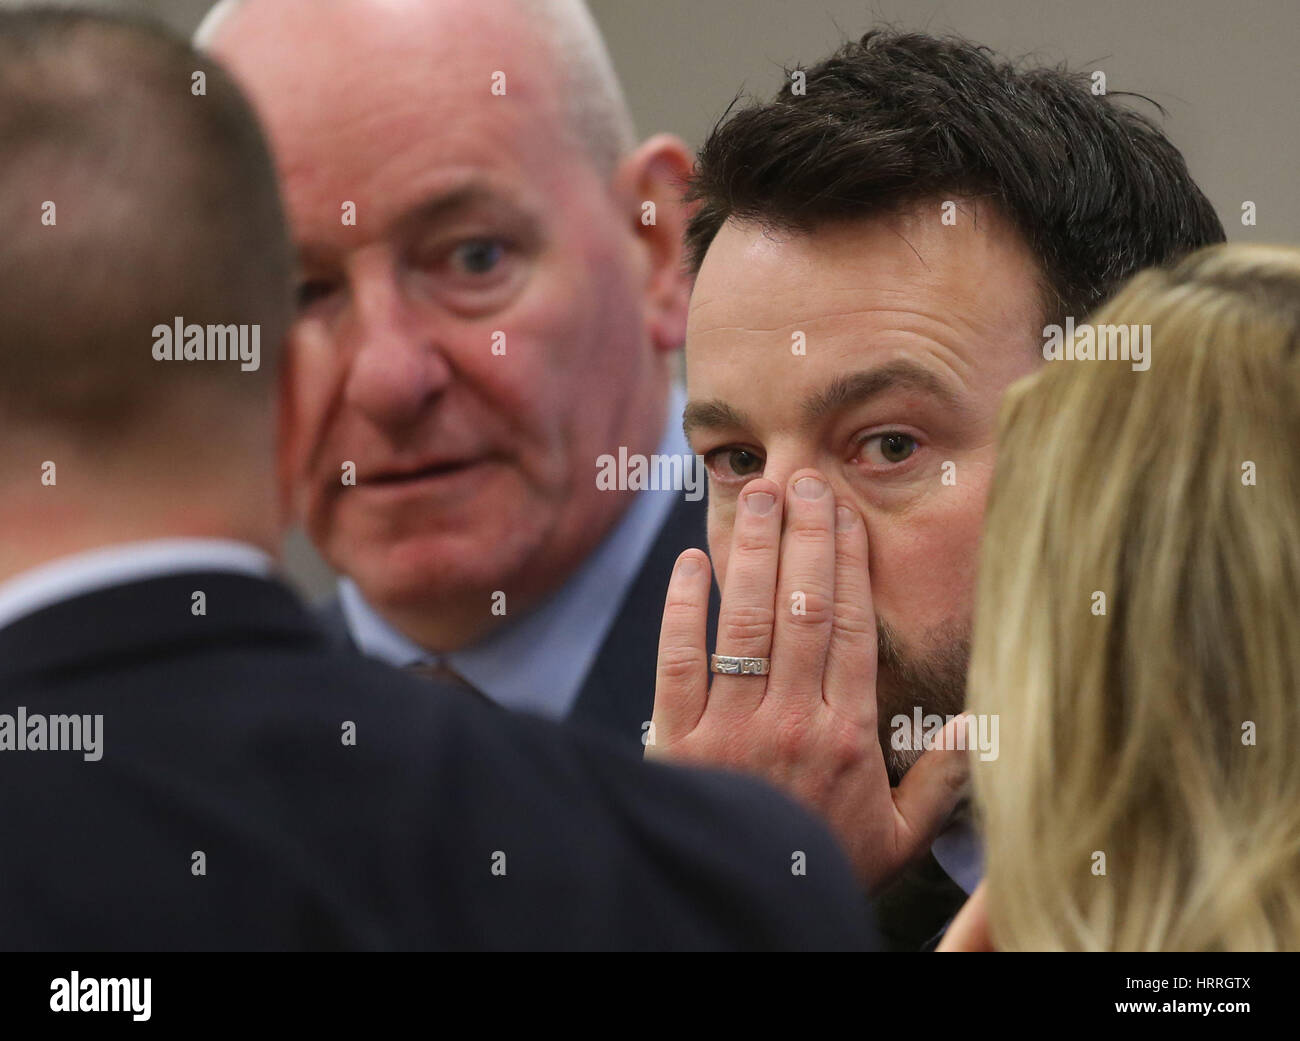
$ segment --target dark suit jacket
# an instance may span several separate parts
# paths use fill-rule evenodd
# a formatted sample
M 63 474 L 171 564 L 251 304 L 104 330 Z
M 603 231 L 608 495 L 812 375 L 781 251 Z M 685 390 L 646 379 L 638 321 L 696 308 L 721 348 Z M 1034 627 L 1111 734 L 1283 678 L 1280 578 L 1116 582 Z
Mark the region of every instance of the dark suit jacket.
M 706 500 L 690 501 L 682 497 L 675 503 L 623 601 L 581 689 L 567 722 L 578 727 L 602 733 L 630 749 L 641 750 L 643 725 L 652 715 L 659 630 L 669 580 L 677 555 L 689 548 L 707 547 Z M 333 598 L 320 608 L 320 620 L 339 641 L 352 645 L 339 601 Z M 719 601 L 716 581 L 711 590 L 708 629 L 708 648 L 714 648 Z
M 871 902 L 884 947 L 889 951 L 906 952 L 930 951 L 936 947 L 946 929 L 968 898 L 956 881 L 949 877 L 930 852 L 916 863 L 908 866 L 884 889 Z
M 285 586 L 244 576 L 207 571 L 125 584 L 51 606 L 0 629 L 0 714 L 103 714 L 102 760 L 88 763 L 77 751 L 0 751 L 0 948 L 62 950 L 525 948 L 854 948 L 874 942 L 854 907 L 861 902 L 847 865 L 825 830 L 776 793 L 742 778 L 642 764 L 635 756 L 543 721 L 497 711 L 472 696 L 405 676 L 335 646 Z M 191 594 L 206 592 L 207 616 L 191 614 Z M 806 853 L 807 876 L 791 872 L 794 850 Z M 356 745 L 342 741 L 347 723 L 355 724 Z M 195 874 L 196 852 L 205 854 L 205 873 Z

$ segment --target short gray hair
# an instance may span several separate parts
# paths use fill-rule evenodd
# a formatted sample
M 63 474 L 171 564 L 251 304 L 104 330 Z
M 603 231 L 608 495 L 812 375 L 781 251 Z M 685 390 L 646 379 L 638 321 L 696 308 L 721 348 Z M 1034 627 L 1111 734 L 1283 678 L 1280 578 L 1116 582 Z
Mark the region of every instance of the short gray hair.
M 570 123 L 580 142 L 586 146 L 601 169 L 608 172 L 637 144 L 635 127 L 605 42 L 585 0 L 515 0 L 516 4 L 536 21 L 544 40 L 552 50 L 552 59 L 560 76 Z

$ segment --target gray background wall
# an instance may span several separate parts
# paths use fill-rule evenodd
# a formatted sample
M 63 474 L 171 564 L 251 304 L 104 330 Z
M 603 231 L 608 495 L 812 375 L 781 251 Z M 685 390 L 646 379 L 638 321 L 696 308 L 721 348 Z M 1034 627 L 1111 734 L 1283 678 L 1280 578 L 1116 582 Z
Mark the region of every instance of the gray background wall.
M 1106 73 L 1108 89 L 1138 91 L 1165 106 L 1164 128 L 1186 156 L 1192 172 L 1218 210 L 1231 239 L 1300 243 L 1300 202 L 1296 181 L 1300 165 L 1300 60 L 1300 2 L 1292 0 L 951 0 L 588 0 L 607 38 L 640 131 L 674 130 L 697 147 L 738 89 L 767 97 L 779 86 L 783 65 L 810 65 L 842 41 L 880 24 L 964 35 L 1008 55 Z M 194 29 L 213 0 L 97 0 L 101 6 L 144 8 L 186 34 Z M 313 595 L 328 588 L 328 575 L 299 536 L 290 540 L 287 561 L 292 575 Z M 1257 227 L 1242 227 L 1241 206 L 1246 199 L 1257 204 Z
M 1109 89 L 1138 91 L 1158 101 L 1169 113 L 1162 124 L 1187 157 L 1193 173 L 1219 211 L 1231 238 L 1300 242 L 1300 196 L 1294 185 L 1300 166 L 1300 2 L 1293 0 L 960 0 L 588 0 L 607 38 L 641 133 L 672 129 L 697 146 L 739 87 L 766 97 L 778 87 L 782 65 L 811 64 L 841 41 L 878 24 L 961 33 L 1004 54 L 1105 72 Z M 182 32 L 191 32 L 212 0 L 98 0 L 104 6 L 133 6 L 154 12 Z M 1244 199 L 1257 203 L 1257 228 L 1242 228 L 1239 215 Z

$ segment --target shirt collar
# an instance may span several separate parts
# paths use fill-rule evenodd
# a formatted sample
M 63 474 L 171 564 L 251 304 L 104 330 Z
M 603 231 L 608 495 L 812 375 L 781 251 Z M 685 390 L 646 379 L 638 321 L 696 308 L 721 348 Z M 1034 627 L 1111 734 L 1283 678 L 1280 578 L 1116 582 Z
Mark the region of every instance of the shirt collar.
M 247 543 L 219 538 L 170 538 L 110 545 L 63 557 L 20 573 L 0 584 L 0 628 L 54 604 L 106 588 L 170 574 L 198 571 L 227 571 L 267 577 L 275 565 L 269 554 Z
M 501 706 L 562 720 L 570 712 L 625 597 L 680 494 L 680 490 L 639 490 L 616 526 L 570 578 L 535 609 L 502 625 L 478 643 L 438 659 L 391 626 L 365 599 L 353 581 L 344 578 L 340 584 L 340 602 L 348 628 L 362 652 L 399 667 L 439 660 Z M 684 467 L 690 452 L 680 425 L 686 392 L 674 385 L 658 454 L 681 456 Z
M 962 814 L 950 824 L 936 837 L 931 846 L 931 853 L 940 866 L 968 895 L 972 893 L 983 877 L 983 854 L 979 837 L 967 814 Z

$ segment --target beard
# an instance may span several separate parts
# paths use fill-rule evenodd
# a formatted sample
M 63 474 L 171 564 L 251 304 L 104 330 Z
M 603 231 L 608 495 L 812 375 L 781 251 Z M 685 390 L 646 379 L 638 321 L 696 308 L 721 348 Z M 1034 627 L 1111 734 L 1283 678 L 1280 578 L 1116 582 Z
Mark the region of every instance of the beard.
M 878 661 L 877 694 L 879 735 L 891 785 L 897 785 L 907 771 L 924 753 L 923 749 L 894 749 L 891 744 L 892 728 L 889 723 L 897 714 L 912 718 L 913 710 L 919 707 L 923 715 L 935 714 L 946 717 L 960 713 L 964 707 L 966 678 L 970 652 L 970 629 L 951 623 L 928 632 L 930 650 L 917 652 L 903 645 L 897 633 L 884 620 L 878 620 Z

